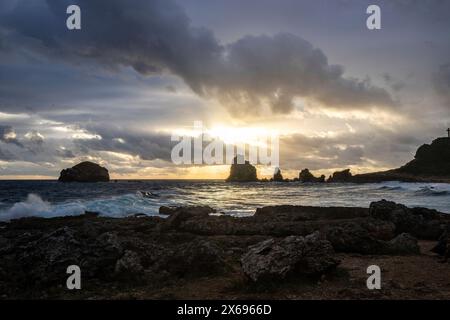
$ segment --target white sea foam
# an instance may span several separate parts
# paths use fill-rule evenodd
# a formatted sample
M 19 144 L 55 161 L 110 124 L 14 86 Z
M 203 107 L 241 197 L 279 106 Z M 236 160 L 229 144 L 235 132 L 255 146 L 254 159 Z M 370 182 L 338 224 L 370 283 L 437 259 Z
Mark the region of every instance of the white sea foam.
M 35 194 L 29 194 L 26 200 L 22 202 L 15 203 L 12 207 L 0 213 L 0 220 L 6 221 L 15 219 L 34 216 L 45 217 L 50 217 L 72 215 L 78 215 L 83 213 L 82 209 L 71 206 L 67 208 L 61 207 L 57 207 L 53 206 L 48 202 L 42 200 L 40 196 Z
M 32 216 L 48 218 L 60 216 L 70 216 L 83 214 L 87 211 L 100 213 L 98 214 L 111 217 L 122 217 L 134 214 L 140 213 L 148 215 L 158 215 L 158 210 L 160 205 L 153 200 L 142 196 L 139 192 L 135 194 L 128 194 L 120 196 L 88 200 L 78 200 L 54 204 L 44 201 L 38 194 L 29 194 L 25 201 L 16 203 L 10 208 L 0 213 L 0 220 L 5 221 Z

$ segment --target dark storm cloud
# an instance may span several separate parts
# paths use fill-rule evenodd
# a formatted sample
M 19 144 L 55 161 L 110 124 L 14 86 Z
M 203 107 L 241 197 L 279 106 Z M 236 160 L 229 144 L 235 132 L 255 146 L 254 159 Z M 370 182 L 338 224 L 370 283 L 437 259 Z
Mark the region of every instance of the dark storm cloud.
M 133 0 L 129 1 L 113 0 L 107 2 L 90 0 L 49 0 L 33 2 L 19 0 L 16 6 L 9 10 L 1 17 L 1 26 L 9 32 L 2 32 L 3 43 L 20 43 L 49 57 L 77 63 L 85 59 L 95 61 L 105 67 L 117 70 L 121 67 L 130 67 L 144 75 L 171 73 L 181 77 L 197 94 L 216 97 L 233 111 L 246 113 L 256 111 L 265 103 L 275 112 L 286 113 L 292 110 L 294 97 L 311 98 L 334 108 L 355 109 L 376 107 L 391 107 L 395 104 L 386 90 L 372 85 L 370 81 L 344 77 L 343 66 L 329 64 L 326 55 L 307 41 L 297 36 L 283 33 L 272 36 L 247 36 L 226 46 L 222 45 L 208 29 L 193 27 L 184 10 L 171 0 Z M 65 9 L 70 4 L 78 4 L 82 9 L 82 31 L 68 31 L 65 26 Z
M 249 107 L 260 104 L 261 97 L 267 99 L 274 111 L 286 113 L 292 110 L 292 101 L 296 96 L 312 98 L 332 107 L 350 109 L 369 108 L 375 106 L 383 107 L 395 105 L 388 93 L 383 89 L 372 86 L 369 81 L 345 78 L 343 67 L 338 65 L 330 65 L 326 56 L 321 50 L 313 47 L 311 43 L 299 37 L 289 34 L 278 34 L 274 36 L 247 36 L 228 46 L 224 71 L 215 78 L 211 79 L 203 88 L 207 91 L 216 89 L 222 99 L 236 100 L 238 106 L 243 104 Z

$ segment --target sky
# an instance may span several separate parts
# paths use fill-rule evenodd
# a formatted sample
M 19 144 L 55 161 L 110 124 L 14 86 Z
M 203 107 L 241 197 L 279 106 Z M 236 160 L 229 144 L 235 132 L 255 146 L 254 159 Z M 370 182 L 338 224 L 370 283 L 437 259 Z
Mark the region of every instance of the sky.
M 350 168 L 355 173 L 383 170 L 400 166 L 413 158 L 417 147 L 445 134 L 450 122 L 450 0 L 320 0 L 314 1 L 292 0 L 108 0 L 1 0 L 0 5 L 0 179 L 56 179 L 61 170 L 84 160 L 97 162 L 107 167 L 113 179 L 225 178 L 230 170 L 226 165 L 176 165 L 171 161 L 172 135 L 192 127 L 195 121 L 218 133 L 221 140 L 239 142 L 243 132 L 277 131 L 279 135 L 280 166 L 284 176 L 294 178 L 302 168 L 309 168 L 315 175 Z M 381 10 L 381 30 L 369 30 L 366 26 L 367 6 L 377 4 Z M 74 3 L 81 8 L 81 30 L 68 30 L 66 8 Z M 258 165 L 259 177 L 272 175 L 274 168 Z

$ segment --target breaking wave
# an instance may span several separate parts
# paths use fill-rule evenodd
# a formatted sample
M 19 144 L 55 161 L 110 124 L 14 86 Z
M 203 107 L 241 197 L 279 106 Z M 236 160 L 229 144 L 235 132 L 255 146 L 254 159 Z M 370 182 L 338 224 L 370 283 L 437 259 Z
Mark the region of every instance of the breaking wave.
M 396 190 L 400 190 L 404 189 L 400 186 L 383 186 L 377 189 L 380 190 L 392 190 L 390 191 Z
M 156 203 L 155 200 L 140 192 L 136 192 L 136 194 L 128 194 L 120 196 L 88 200 L 86 201 L 78 200 L 53 204 L 43 200 L 38 194 L 29 194 L 25 201 L 15 203 L 11 208 L 0 212 L 0 220 L 5 221 L 34 216 L 48 218 L 60 216 L 71 216 L 84 214 L 86 211 L 99 213 L 101 215 L 112 217 L 123 217 L 136 214 L 157 215 L 161 203 Z
M 423 196 L 446 196 L 450 195 L 450 191 L 448 190 L 444 190 L 436 189 L 433 187 L 422 187 L 422 188 L 416 191 L 415 194 Z

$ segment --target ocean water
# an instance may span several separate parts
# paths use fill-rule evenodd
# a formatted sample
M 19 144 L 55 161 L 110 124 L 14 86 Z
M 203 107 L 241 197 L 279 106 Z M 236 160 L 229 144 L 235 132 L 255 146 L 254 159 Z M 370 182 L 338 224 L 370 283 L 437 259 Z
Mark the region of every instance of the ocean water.
M 368 207 L 370 202 L 385 199 L 411 206 L 418 206 L 437 209 L 442 212 L 450 213 L 450 184 L 426 183 L 412 183 L 390 182 L 367 184 L 304 184 L 296 182 L 286 183 L 226 183 L 222 181 L 150 180 L 136 180 L 104 183 L 83 184 L 79 183 L 59 183 L 55 181 L 0 181 L 0 221 L 29 216 L 51 217 L 82 214 L 86 211 L 97 212 L 104 216 L 119 217 L 136 214 L 157 215 L 159 207 L 163 205 L 208 205 L 225 214 L 236 216 L 245 216 L 252 215 L 258 207 L 283 204 L 319 206 L 350 206 Z

